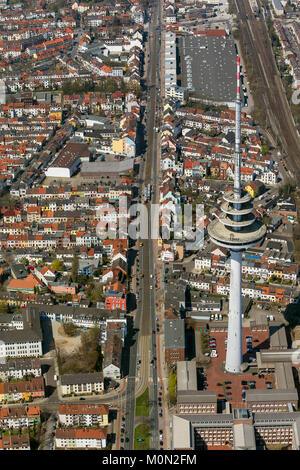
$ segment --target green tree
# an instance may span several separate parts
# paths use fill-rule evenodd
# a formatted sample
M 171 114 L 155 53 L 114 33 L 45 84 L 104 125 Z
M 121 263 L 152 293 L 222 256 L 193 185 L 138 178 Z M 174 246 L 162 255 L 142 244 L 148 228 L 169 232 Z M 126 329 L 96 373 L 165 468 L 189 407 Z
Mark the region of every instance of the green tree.
M 56 259 L 52 262 L 51 266 L 53 270 L 58 271 L 63 271 L 64 269 L 64 268 L 63 264 L 61 260 Z
M 103 292 L 103 286 L 100 284 L 92 282 L 89 286 L 86 294 L 87 298 L 93 302 L 103 302 L 105 299 Z

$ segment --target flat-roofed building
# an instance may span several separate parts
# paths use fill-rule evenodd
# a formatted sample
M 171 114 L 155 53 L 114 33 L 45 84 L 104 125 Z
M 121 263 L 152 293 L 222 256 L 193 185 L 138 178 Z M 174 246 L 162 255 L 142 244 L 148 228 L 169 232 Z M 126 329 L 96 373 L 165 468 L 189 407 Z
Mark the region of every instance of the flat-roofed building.
M 281 349 L 283 350 L 288 348 L 286 333 L 284 325 L 280 327 L 271 327 L 269 328 L 270 334 L 270 350 L 274 349 L 278 350 Z
M 264 450 L 268 444 L 279 444 L 290 445 L 293 450 L 300 450 L 300 412 L 284 412 L 252 413 L 251 410 L 243 409 L 234 409 L 232 413 L 224 413 L 205 415 L 172 415 L 172 449 L 183 450 L 219 449 L 246 450 Z
M 201 413 L 208 414 L 217 412 L 217 402 L 216 391 L 204 390 L 194 391 L 186 390 L 184 391 L 179 391 L 177 394 L 177 412 L 180 414 L 197 414 Z
M 233 105 L 236 93 L 236 83 L 234 79 L 236 71 L 236 52 L 234 42 L 231 38 L 186 35 L 179 39 L 179 48 L 181 59 L 181 68 L 182 78 L 181 85 L 189 90 L 193 91 L 193 96 L 206 102 L 219 103 L 232 107 Z
M 262 412 L 277 412 L 288 411 L 290 403 L 295 409 L 298 407 L 298 395 L 296 387 L 291 389 L 283 389 L 251 390 L 246 390 L 245 397 L 245 403 L 248 408 L 249 409 L 257 413 Z
M 233 446 L 234 450 L 256 450 L 256 446 L 255 433 L 253 425 L 248 423 L 239 423 L 233 425 Z
M 284 390 L 285 389 L 293 389 L 295 385 L 294 379 L 292 371 L 292 367 L 290 363 L 279 362 L 275 364 L 275 379 L 276 389 Z
M 197 376 L 196 361 L 177 361 L 177 393 L 181 391 L 197 391 Z
M 134 159 L 126 159 L 122 161 L 110 161 L 104 162 L 106 161 L 94 162 L 83 162 L 81 169 L 81 176 L 87 178 L 96 178 L 100 176 L 118 176 L 127 175 L 133 170 L 134 166 Z

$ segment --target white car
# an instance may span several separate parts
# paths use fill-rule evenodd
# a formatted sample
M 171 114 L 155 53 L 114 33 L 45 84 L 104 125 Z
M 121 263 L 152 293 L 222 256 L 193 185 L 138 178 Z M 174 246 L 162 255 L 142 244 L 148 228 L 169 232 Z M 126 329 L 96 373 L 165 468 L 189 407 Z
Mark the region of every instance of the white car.
M 218 357 L 218 355 L 215 351 L 215 353 L 212 352 L 210 355 L 210 357 L 214 358 Z

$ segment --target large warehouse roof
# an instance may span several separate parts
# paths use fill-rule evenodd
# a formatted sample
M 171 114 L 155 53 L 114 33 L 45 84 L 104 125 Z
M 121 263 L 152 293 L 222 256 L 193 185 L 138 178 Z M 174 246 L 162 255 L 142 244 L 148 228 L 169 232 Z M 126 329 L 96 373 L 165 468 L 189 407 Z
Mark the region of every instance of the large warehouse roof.
M 182 86 L 194 90 L 196 97 L 211 101 L 220 102 L 230 102 L 234 100 L 236 95 L 236 62 L 237 54 L 233 40 L 219 37 L 191 36 L 185 36 L 180 39 L 179 44 L 181 63 Z

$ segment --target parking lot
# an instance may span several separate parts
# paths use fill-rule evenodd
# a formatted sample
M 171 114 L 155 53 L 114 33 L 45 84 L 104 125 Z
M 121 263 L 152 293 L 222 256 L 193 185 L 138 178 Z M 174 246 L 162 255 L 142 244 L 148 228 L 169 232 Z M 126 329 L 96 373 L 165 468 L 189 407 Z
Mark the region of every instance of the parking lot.
M 264 389 L 268 388 L 267 382 L 269 382 L 274 386 L 273 374 L 264 374 L 264 377 L 259 377 L 255 369 L 248 370 L 245 374 L 237 375 L 227 374 L 224 370 L 224 364 L 226 356 L 226 348 L 225 341 L 227 336 L 227 332 L 212 332 L 210 338 L 211 342 L 211 349 L 215 349 L 217 357 L 211 357 L 210 365 L 207 371 L 204 371 L 203 382 L 203 389 L 208 390 L 215 390 L 217 395 L 217 399 L 230 401 L 233 407 L 245 407 L 242 397 L 243 390 L 251 388 Z M 243 328 L 242 344 L 243 346 L 243 360 L 248 361 L 250 357 L 255 358 L 255 348 L 268 348 L 269 342 L 268 331 L 253 331 L 249 328 Z M 249 337 L 247 342 L 246 340 L 247 335 Z

